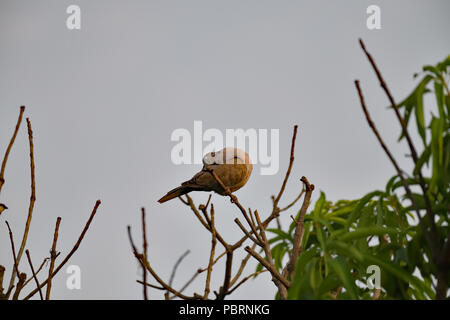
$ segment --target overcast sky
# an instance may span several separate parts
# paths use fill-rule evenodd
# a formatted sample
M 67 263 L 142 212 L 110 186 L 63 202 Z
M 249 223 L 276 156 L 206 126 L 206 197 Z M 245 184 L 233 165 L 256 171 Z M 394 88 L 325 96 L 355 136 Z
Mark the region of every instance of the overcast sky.
M 199 267 L 206 267 L 209 258 L 210 236 L 187 208 L 177 199 L 160 205 L 156 200 L 201 169 L 201 165 L 174 165 L 170 156 L 174 144 L 169 137 L 176 128 L 184 128 L 193 133 L 194 120 L 202 120 L 203 129 L 280 129 L 280 171 L 274 175 L 261 175 L 257 164 L 248 184 L 236 193 L 243 205 L 258 210 L 264 218 L 270 213 L 270 196 L 279 190 L 288 162 L 292 126 L 299 124 L 295 164 L 281 206 L 294 199 L 301 187 L 299 178 L 303 175 L 316 185 L 314 200 L 322 189 L 330 200 L 356 198 L 383 186 L 394 170 L 365 122 L 352 81 L 360 79 L 372 116 L 387 143 L 403 167 L 410 168 L 405 146 L 396 144 L 399 127 L 357 40 L 362 37 L 398 101 L 412 90 L 416 82 L 411 76 L 426 64 L 435 64 L 449 54 L 450 2 L 446 0 L 420 1 L 366 1 L 358 0 L 332 1 L 237 0 L 141 1 L 34 1 L 0 0 L 0 155 L 4 154 L 18 116 L 20 105 L 27 105 L 25 116 L 30 117 L 34 132 L 37 197 L 28 243 L 35 265 L 49 254 L 56 217 L 62 217 L 58 247 L 64 256 L 75 242 L 98 198 L 102 204 L 81 246 L 69 263 L 81 267 L 82 289 L 67 290 L 65 268 L 54 280 L 52 297 L 59 299 L 141 299 L 143 290 L 135 281 L 141 277 L 138 265 L 131 253 L 125 226 L 132 224 L 135 239 L 140 242 L 140 209 L 143 205 L 148 212 L 149 260 L 156 271 L 167 281 L 175 261 L 187 249 L 192 250 L 179 267 L 173 286 L 180 288 Z M 30 194 L 29 160 L 26 125 L 24 121 L 8 162 L 0 201 L 10 207 L 0 216 L 0 263 L 7 266 L 8 276 L 12 266 L 8 235 L 4 220 L 9 220 L 18 243 L 22 235 Z M 216 211 L 216 224 L 224 237 L 232 242 L 243 234 L 232 220 L 241 214 L 226 198 L 213 194 Z M 273 299 L 276 290 L 268 275 L 264 274 L 234 292 L 231 299 Z M 81 30 L 68 30 L 66 7 L 76 3 L 81 9 Z M 381 30 L 368 30 L 366 7 L 376 3 L 381 9 Z M 223 281 L 223 261 L 213 273 L 212 288 L 216 291 Z M 202 292 L 204 284 L 203 275 L 185 293 Z M 301 204 L 282 216 L 282 225 L 287 226 Z M 208 193 L 192 194 L 197 203 L 206 201 Z M 161 292 L 150 290 L 150 299 L 162 299 Z M 244 274 L 253 272 L 256 264 L 251 261 Z M 241 249 L 234 260 L 239 263 L 244 254 Z M 26 259 L 22 259 L 22 269 L 29 273 Z

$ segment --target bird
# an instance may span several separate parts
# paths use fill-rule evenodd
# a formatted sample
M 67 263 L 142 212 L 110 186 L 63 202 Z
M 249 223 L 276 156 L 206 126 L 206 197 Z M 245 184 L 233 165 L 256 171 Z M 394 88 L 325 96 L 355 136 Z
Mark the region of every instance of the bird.
M 221 195 L 226 195 L 228 191 L 233 192 L 243 187 L 249 179 L 252 171 L 252 164 L 249 155 L 243 150 L 232 147 L 226 147 L 219 151 L 207 153 L 203 158 L 203 167 L 201 171 L 194 175 L 191 179 L 184 182 L 178 187 L 171 190 L 157 202 L 163 203 L 172 199 L 176 198 L 193 191 L 213 191 Z M 223 183 L 227 189 L 222 188 L 211 172 L 212 170 Z

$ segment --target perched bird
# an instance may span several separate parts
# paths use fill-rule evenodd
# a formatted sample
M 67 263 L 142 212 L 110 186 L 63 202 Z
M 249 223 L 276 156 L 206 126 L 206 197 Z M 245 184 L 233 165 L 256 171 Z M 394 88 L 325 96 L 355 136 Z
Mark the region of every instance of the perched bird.
M 212 170 L 220 179 L 227 188 L 232 192 L 236 191 L 245 185 L 250 177 L 252 170 L 252 165 L 248 154 L 244 151 L 237 148 L 228 147 L 216 152 L 212 152 L 205 155 L 203 159 L 204 166 L 201 171 L 196 174 L 189 180 L 184 182 L 178 187 L 170 191 L 157 202 L 162 203 L 193 191 L 213 191 L 224 196 L 226 192 L 217 181 L 208 169 Z

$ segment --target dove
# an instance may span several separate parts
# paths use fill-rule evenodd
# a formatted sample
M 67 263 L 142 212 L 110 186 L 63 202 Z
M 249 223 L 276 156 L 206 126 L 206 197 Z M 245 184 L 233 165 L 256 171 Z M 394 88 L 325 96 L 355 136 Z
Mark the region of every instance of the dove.
M 221 195 L 226 195 L 227 191 L 222 188 L 209 170 L 213 171 L 230 191 L 233 192 L 243 187 L 249 179 L 252 171 L 252 164 L 248 154 L 244 151 L 237 148 L 227 147 L 217 152 L 210 152 L 203 157 L 203 167 L 201 171 L 196 174 L 189 180 L 184 182 L 178 187 L 169 191 L 165 196 L 158 200 L 159 204 L 193 191 L 213 191 Z

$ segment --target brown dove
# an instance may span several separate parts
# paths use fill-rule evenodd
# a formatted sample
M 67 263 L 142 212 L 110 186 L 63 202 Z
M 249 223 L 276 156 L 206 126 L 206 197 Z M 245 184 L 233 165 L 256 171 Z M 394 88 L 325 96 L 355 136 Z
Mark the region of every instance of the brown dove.
M 157 202 L 162 203 L 193 191 L 213 191 L 221 195 L 225 195 L 226 191 L 221 187 L 207 167 L 213 171 L 220 179 L 227 188 L 232 192 L 236 191 L 245 185 L 250 177 L 252 170 L 252 165 L 248 154 L 244 151 L 237 148 L 228 147 L 216 152 L 212 152 L 205 155 L 203 159 L 204 166 L 201 171 L 196 174 L 189 180 L 184 182 L 178 187 L 170 191 Z

